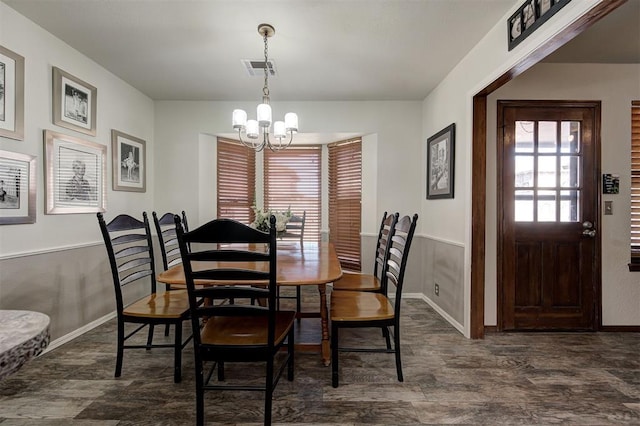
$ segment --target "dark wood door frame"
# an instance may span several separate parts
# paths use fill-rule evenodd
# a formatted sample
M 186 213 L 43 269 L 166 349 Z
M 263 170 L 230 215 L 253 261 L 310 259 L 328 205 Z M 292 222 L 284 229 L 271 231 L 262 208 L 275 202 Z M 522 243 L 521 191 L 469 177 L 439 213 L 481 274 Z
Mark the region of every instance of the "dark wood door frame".
M 471 253 L 470 338 L 475 339 L 484 338 L 485 257 L 486 199 L 486 166 L 487 96 L 534 65 L 554 51 L 584 31 L 596 22 L 626 2 L 628 0 L 610 0 L 601 2 L 577 20 L 519 62 L 475 95 L 473 99 L 472 161 L 472 203 L 471 210 L 472 214 L 471 223 L 472 228 Z

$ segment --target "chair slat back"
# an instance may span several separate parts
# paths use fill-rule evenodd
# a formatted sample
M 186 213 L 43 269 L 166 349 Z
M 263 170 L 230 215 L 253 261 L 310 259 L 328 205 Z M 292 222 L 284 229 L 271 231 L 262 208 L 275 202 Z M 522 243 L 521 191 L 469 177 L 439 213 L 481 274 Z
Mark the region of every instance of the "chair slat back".
M 303 244 L 304 238 L 304 233 L 306 218 L 306 209 L 301 216 L 295 215 L 291 216 L 291 217 L 285 226 L 285 234 L 280 238 L 287 239 L 294 239 L 299 240 L 301 244 Z
M 174 219 L 180 248 L 190 304 L 190 309 L 193 328 L 197 330 L 202 319 L 206 317 L 223 316 L 259 316 L 268 315 L 268 344 L 272 347 L 275 325 L 277 272 L 276 257 L 276 236 L 275 217 L 271 216 L 269 233 L 263 232 L 231 219 L 215 219 L 187 233 L 183 229 L 180 217 L 176 215 Z M 267 307 L 249 304 L 251 299 L 267 299 Z M 194 333 L 195 342 L 198 347 L 202 344 L 199 333 Z M 212 303 L 202 304 L 197 303 L 201 297 L 210 299 Z M 217 285 L 199 286 L 198 284 L 215 281 Z M 224 299 L 234 299 L 234 304 L 225 303 Z M 189 250 L 187 244 L 191 244 L 196 250 Z
M 405 271 L 411 244 L 415 230 L 418 215 L 414 214 L 413 219 L 406 215 L 396 221 L 394 231 L 391 235 L 391 239 L 389 247 L 389 254 L 387 262 L 386 275 L 386 286 L 390 283 L 394 285 L 396 289 L 395 308 L 395 315 L 399 316 L 400 305 L 404 276 Z
M 180 251 L 177 239 L 173 213 L 165 213 L 158 220 L 158 216 L 155 211 L 152 214 L 161 252 L 163 267 L 166 270 L 182 262 Z M 184 229 L 188 232 L 186 213 L 182 210 L 182 221 Z
M 141 221 L 131 216 L 123 214 L 117 216 L 107 224 L 102 213 L 97 214 L 99 224 L 109 259 L 116 296 L 116 302 L 118 315 L 123 311 L 125 304 L 121 288 L 135 282 L 145 285 L 147 280 L 141 280 L 149 276 L 149 289 L 151 293 L 156 293 L 155 265 L 150 228 L 147 214 L 143 211 L 143 220 Z
M 397 213 L 387 216 L 387 212 L 385 211 L 379 232 L 376 250 L 376 255 L 374 265 L 374 270 L 373 274 L 379 279 L 383 288 L 385 287 L 386 278 L 384 275 L 384 266 L 387 261 L 389 253 L 388 246 L 389 248 L 389 236 L 393 233 L 399 214 Z

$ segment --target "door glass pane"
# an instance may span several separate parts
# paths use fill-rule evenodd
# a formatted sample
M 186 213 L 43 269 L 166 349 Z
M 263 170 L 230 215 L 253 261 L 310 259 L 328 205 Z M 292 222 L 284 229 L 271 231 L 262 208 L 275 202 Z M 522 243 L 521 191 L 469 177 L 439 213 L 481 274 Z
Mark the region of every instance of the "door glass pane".
M 538 151 L 542 153 L 548 153 L 557 151 L 557 124 L 554 120 L 553 122 L 547 121 L 542 121 L 538 123 Z
M 551 222 L 556 221 L 556 191 L 538 191 L 538 198 L 537 202 L 538 212 L 538 222 Z
M 560 222 L 578 222 L 580 217 L 580 213 L 579 209 L 580 203 L 580 190 L 565 190 L 561 191 L 560 214 Z
M 515 121 L 515 152 L 518 153 L 533 152 L 534 132 L 534 122 L 530 121 Z
M 533 206 L 534 208 L 533 199 L 533 191 L 526 190 L 524 191 L 515 191 L 515 221 L 520 222 L 533 222 Z
M 539 156 L 538 159 L 538 187 L 556 187 L 556 156 Z
M 580 187 L 580 177 L 579 173 L 580 167 L 580 157 L 576 156 L 562 156 L 560 160 L 561 162 L 561 187 Z
M 582 123 L 575 121 L 562 121 L 561 124 L 561 152 L 566 153 L 576 153 L 580 152 L 581 131 L 580 124 Z
M 515 158 L 515 187 L 533 187 L 534 183 L 533 173 L 534 157 L 530 155 L 517 155 Z

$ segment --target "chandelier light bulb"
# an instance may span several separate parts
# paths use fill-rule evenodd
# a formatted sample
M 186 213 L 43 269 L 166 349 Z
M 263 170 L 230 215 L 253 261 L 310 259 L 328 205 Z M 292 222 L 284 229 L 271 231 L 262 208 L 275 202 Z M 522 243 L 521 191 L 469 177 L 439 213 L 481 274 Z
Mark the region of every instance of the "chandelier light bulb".
M 235 130 L 242 129 L 246 126 L 247 120 L 247 113 L 243 110 L 239 109 L 235 109 L 233 112 L 232 123 L 233 123 L 233 127 Z
M 257 139 L 259 135 L 259 125 L 257 120 L 248 120 L 246 126 L 246 136 L 252 139 Z
M 283 121 L 276 121 L 274 124 L 274 137 L 281 139 L 285 137 L 286 137 L 285 124 Z
M 294 133 L 297 133 L 298 129 L 298 117 L 296 113 L 288 112 L 290 113 L 285 114 L 285 125 L 286 131 Z
M 257 119 L 260 127 L 266 128 L 270 127 L 272 120 L 272 114 L 271 105 L 263 103 L 258 105 L 257 110 Z

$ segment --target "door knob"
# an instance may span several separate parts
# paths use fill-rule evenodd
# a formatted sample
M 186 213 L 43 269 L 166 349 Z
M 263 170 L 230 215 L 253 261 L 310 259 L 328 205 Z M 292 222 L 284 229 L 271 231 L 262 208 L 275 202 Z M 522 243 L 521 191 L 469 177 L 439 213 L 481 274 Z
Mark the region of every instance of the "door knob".
M 589 221 L 584 221 L 582 225 L 584 229 L 589 229 L 593 228 L 593 223 Z
M 584 235 L 592 238 L 595 237 L 596 233 L 596 231 L 592 229 L 585 229 L 584 231 L 583 229 L 582 235 Z

